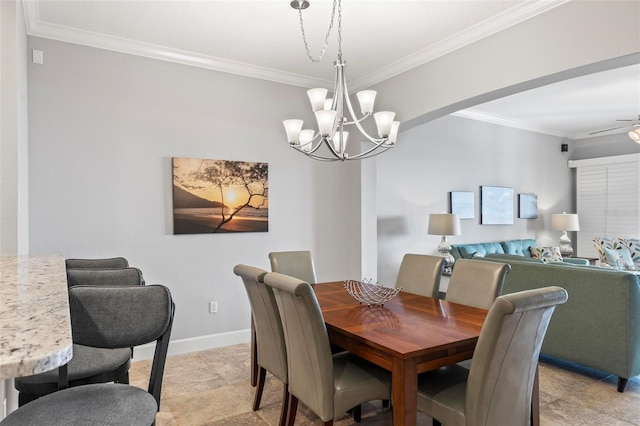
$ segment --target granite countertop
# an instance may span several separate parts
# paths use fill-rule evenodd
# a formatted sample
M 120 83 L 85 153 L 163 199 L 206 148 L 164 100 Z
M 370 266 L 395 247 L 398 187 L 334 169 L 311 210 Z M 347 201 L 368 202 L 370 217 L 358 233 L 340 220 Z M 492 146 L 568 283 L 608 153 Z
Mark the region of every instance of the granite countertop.
M 0 380 L 10 378 L 35 374 L 51 370 L 69 361 L 72 356 L 72 342 L 65 263 L 63 256 L 1 256 L 0 261 Z

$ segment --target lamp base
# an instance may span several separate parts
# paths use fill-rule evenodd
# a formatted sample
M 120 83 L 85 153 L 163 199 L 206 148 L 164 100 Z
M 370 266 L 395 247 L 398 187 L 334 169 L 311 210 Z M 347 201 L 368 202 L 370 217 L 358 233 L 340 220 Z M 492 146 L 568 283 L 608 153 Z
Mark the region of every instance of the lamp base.
M 456 261 L 450 252 L 451 250 L 451 246 L 447 240 L 446 236 L 442 236 L 442 239 L 438 246 L 438 254 L 445 258 L 446 266 L 445 264 L 445 269 L 450 269 Z
M 569 237 L 568 236 L 566 231 L 563 231 L 563 233 L 559 240 L 559 246 L 561 254 L 564 257 L 570 257 L 572 256 L 574 251 L 572 246 L 571 245 L 571 241 Z

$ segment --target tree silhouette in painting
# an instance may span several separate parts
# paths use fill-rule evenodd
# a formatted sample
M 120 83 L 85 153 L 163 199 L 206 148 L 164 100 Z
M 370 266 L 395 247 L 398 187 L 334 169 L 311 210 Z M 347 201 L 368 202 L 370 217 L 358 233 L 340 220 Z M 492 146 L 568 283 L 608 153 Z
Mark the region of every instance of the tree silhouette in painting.
M 198 166 L 193 168 L 181 165 L 182 160 L 194 166 L 196 159 L 174 159 L 174 213 L 175 211 L 175 186 L 181 187 L 193 194 L 208 193 L 217 201 L 209 201 L 220 210 L 220 216 L 211 217 L 207 232 L 238 231 L 232 228 L 223 228 L 238 216 L 246 216 L 246 210 L 259 210 L 268 208 L 268 165 L 264 163 L 214 160 L 198 160 Z M 239 201 L 233 208 L 229 209 L 228 202 Z M 267 231 L 268 221 L 264 226 Z M 229 194 L 235 195 L 232 200 Z

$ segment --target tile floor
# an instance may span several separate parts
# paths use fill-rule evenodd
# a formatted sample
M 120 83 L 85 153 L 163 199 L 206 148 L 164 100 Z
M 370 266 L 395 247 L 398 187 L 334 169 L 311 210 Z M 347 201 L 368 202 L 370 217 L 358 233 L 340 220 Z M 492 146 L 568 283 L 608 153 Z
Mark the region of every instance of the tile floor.
M 249 382 L 249 343 L 168 357 L 164 378 L 161 410 L 157 418 L 157 426 L 252 425 L 278 425 L 282 388 L 280 382 L 272 378 L 267 380 L 260 409 L 254 413 L 251 409 L 254 391 Z M 616 392 L 616 378 L 599 372 L 545 359 L 540 366 L 541 425 L 545 426 L 614 425 L 640 425 L 640 376 L 630 380 L 624 393 Z M 390 409 L 383 409 L 378 401 L 363 405 L 363 419 L 360 425 L 373 426 L 391 425 Z M 149 371 L 149 361 L 133 363 L 130 376 L 131 383 L 146 388 Z M 321 421 L 301 404 L 296 419 L 296 425 L 321 425 Z M 336 426 L 354 425 L 352 419 L 345 416 L 335 422 Z M 421 414 L 418 419 L 419 425 L 431 425 L 430 418 Z

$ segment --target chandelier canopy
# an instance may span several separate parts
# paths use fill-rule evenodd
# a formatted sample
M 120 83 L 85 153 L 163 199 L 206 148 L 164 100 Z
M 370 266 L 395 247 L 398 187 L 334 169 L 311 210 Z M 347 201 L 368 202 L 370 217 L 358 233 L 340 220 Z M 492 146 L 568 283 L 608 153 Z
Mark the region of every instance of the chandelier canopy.
M 292 148 L 314 159 L 324 161 L 339 161 L 364 159 L 380 154 L 395 146 L 399 125 L 399 121 L 394 121 L 395 113 L 390 111 L 373 112 L 376 91 L 364 90 L 356 93 L 360 107 L 361 116 L 357 117 L 351 102 L 345 76 L 346 62 L 342 59 L 341 36 L 341 0 L 334 0 L 330 24 L 325 39 L 325 43 L 319 58 L 314 58 L 310 53 L 305 35 L 302 10 L 309 7 L 309 2 L 294 0 L 289 4 L 298 11 L 303 40 L 309 59 L 313 62 L 320 62 L 326 49 L 337 9 L 338 25 L 338 57 L 334 64 L 336 74 L 332 98 L 327 98 L 328 90 L 323 88 L 309 89 L 307 93 L 318 125 L 318 130 L 303 129 L 303 120 L 291 119 L 283 121 L 289 143 Z M 349 126 L 353 126 L 364 138 L 361 152 L 352 147 L 347 151 L 347 141 L 349 134 Z M 373 137 L 366 132 L 361 123 L 372 115 L 375 121 L 378 137 Z M 353 140 L 356 133 L 351 131 Z

